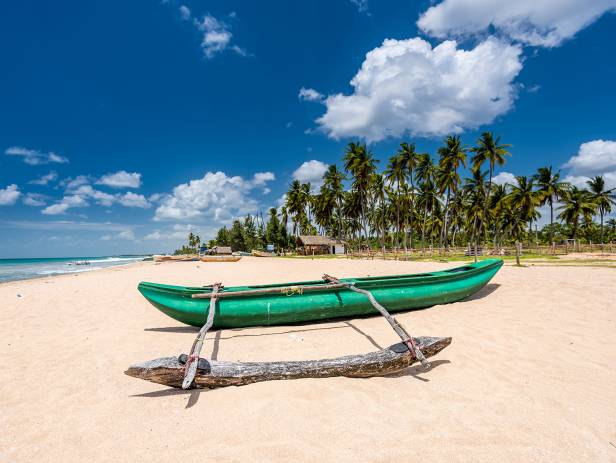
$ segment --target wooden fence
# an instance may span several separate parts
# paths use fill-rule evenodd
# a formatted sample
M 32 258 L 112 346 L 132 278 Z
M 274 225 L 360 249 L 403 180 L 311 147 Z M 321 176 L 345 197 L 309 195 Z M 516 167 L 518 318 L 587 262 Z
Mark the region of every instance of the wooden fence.
M 386 249 L 384 254 L 380 249 L 374 249 L 359 251 L 349 251 L 346 257 L 351 258 L 385 259 L 400 260 L 414 259 L 425 257 L 429 258 L 463 256 L 474 256 L 475 250 L 472 246 L 441 248 L 429 246 L 423 249 L 419 248 L 397 249 Z M 591 243 L 587 244 L 578 243 L 545 245 L 528 245 L 528 243 L 522 243 L 522 255 L 542 255 L 549 256 L 566 255 L 570 253 L 591 253 L 612 254 L 616 253 L 616 243 L 596 244 Z M 515 246 L 493 247 L 478 246 L 477 251 L 477 256 L 516 256 Z

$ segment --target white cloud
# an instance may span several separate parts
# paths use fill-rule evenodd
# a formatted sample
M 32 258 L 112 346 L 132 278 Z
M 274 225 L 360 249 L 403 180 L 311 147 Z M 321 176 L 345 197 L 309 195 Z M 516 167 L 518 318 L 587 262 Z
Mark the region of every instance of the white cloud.
M 368 13 L 369 10 L 368 5 L 368 0 L 350 0 L 357 8 L 360 13 Z
M 93 189 L 90 185 L 83 185 L 78 188 L 70 191 L 73 195 L 77 195 L 81 197 L 88 197 L 94 200 L 99 204 L 103 206 L 109 207 L 115 202 L 116 198 L 115 196 L 98 190 Z
M 325 114 L 317 120 L 323 130 L 331 137 L 362 137 L 370 141 L 378 141 L 388 137 L 400 137 L 407 133 L 417 136 L 440 135 L 459 132 L 493 122 L 495 118 L 510 110 L 516 97 L 513 81 L 522 68 L 520 48 L 489 37 L 471 50 L 458 49 L 456 41 L 446 41 L 433 48 L 430 43 L 419 38 L 404 40 L 386 39 L 381 46 L 367 53 L 361 68 L 351 81 L 354 91 L 351 95 L 337 94 L 328 96 L 324 103 L 327 109 Z
M 255 173 L 253 177 L 252 184 L 255 186 L 261 186 L 266 184 L 267 182 L 275 180 L 275 175 L 271 172 L 261 172 L 259 173 Z
M 69 177 L 64 179 L 60 182 L 60 186 L 64 187 L 68 190 L 72 190 L 77 188 L 83 185 L 86 185 L 90 183 L 90 178 L 84 175 L 80 175 L 74 178 Z
M 324 97 L 323 95 L 314 89 L 302 87 L 299 92 L 298 97 L 300 100 L 307 101 L 321 101 Z
M 23 199 L 23 204 L 34 207 L 40 207 L 46 205 L 46 197 L 43 195 L 35 193 L 27 193 L 27 194 Z
M 572 157 L 565 163 L 563 167 L 569 169 L 576 174 L 586 174 L 590 175 L 602 173 L 606 171 L 616 171 L 616 141 L 606 140 L 599 139 L 581 144 L 579 148 L 578 154 Z
M 149 234 L 144 237 L 145 240 L 159 240 L 163 239 L 163 235 L 159 232 L 161 231 L 156 231 Z
M 323 176 L 328 169 L 328 165 L 318 160 L 310 160 L 302 163 L 300 167 L 295 170 L 292 175 L 293 179 L 298 180 L 303 183 L 309 182 L 313 189 L 318 189 L 322 183 Z
M 118 197 L 118 202 L 126 207 L 147 208 L 151 207 L 151 205 L 148 201 L 143 195 L 130 192 L 128 192 L 123 195 Z
M 52 205 L 48 206 L 40 212 L 45 215 L 60 215 L 66 213 L 67 210 L 71 208 L 81 207 L 85 207 L 89 206 L 88 202 L 80 195 L 68 195 L 63 197 L 61 201 Z
M 616 9 L 616 0 L 593 0 L 587 1 L 573 0 L 445 0 L 430 8 L 421 15 L 417 23 L 418 27 L 424 32 L 438 38 L 482 34 L 492 28 L 502 35 L 509 39 L 533 46 L 556 47 L 565 40 L 571 38 L 579 31 L 592 23 L 605 13 Z
M 243 49 L 235 44 L 230 47 L 233 35 L 230 30 L 230 26 L 224 22 L 217 19 L 213 16 L 208 14 L 204 16 L 201 21 L 195 20 L 194 23 L 196 28 L 203 33 L 201 45 L 205 57 L 209 59 L 229 48 L 242 56 L 246 56 L 249 54 Z
M 569 170 L 568 174 L 563 180 L 581 188 L 587 188 L 586 182 L 593 176 L 600 175 L 604 177 L 607 188 L 616 188 L 616 141 L 598 139 L 581 144 L 577 154 L 571 157 L 562 167 Z
M 492 182 L 495 184 L 500 185 L 510 184 L 511 185 L 515 185 L 516 183 L 515 175 L 509 172 L 500 172 L 500 173 L 492 178 Z
M 114 235 L 105 235 L 101 237 L 101 240 L 105 241 L 122 240 L 129 240 L 133 241 L 137 239 L 136 238 L 133 230 L 131 229 L 125 229 Z
M 39 165 L 53 163 L 67 163 L 70 161 L 65 157 L 52 152 L 45 153 L 35 150 L 17 146 L 13 146 L 6 149 L 4 154 L 12 156 L 18 156 L 22 157 L 24 163 L 31 165 Z
M 189 233 L 192 232 L 196 234 L 202 234 L 202 230 L 197 229 L 196 225 L 188 224 L 174 224 L 172 228 L 164 232 L 157 230 L 149 234 L 144 237 L 145 240 L 186 240 Z
M 105 185 L 114 188 L 139 188 L 141 185 L 141 174 L 136 172 L 129 173 L 123 170 L 116 172 L 107 174 L 103 176 L 98 180 L 97 184 Z
M 191 15 L 191 11 L 190 10 L 187 6 L 183 5 L 180 5 L 179 8 L 180 15 L 183 20 L 187 20 L 190 19 Z
M 5 188 L 0 190 L 0 206 L 6 206 L 15 204 L 15 203 L 21 194 L 16 184 L 10 184 Z
M 154 220 L 182 220 L 204 216 L 219 222 L 229 221 L 232 217 L 256 211 L 257 202 L 249 196 L 250 191 L 257 187 L 263 187 L 266 182 L 275 179 L 272 173 L 261 173 L 256 175 L 250 180 L 246 180 L 239 176 L 230 177 L 220 172 L 207 172 L 203 178 L 195 180 L 176 186 L 171 194 L 164 197 L 155 213 Z
M 45 186 L 49 183 L 54 181 L 58 178 L 58 174 L 54 171 L 52 171 L 47 174 L 41 176 L 37 179 L 29 182 L 31 184 Z

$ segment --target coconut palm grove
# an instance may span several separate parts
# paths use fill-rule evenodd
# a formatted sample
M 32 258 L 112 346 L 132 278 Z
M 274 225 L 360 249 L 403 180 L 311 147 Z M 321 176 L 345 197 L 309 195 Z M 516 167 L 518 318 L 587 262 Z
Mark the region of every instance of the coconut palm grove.
M 436 153 L 417 152 L 413 143 L 403 141 L 387 161 L 376 159 L 367 144 L 354 142 L 348 143 L 340 164 L 331 164 L 323 177 L 320 188 L 294 179 L 290 184 L 280 208 L 271 208 L 267 217 L 247 215 L 243 220 L 235 220 L 231 226 L 221 228 L 209 245 L 225 245 L 239 251 L 264 248 L 271 243 L 280 251 L 293 249 L 297 235 L 326 235 L 346 241 L 352 249 L 399 250 L 449 249 L 453 247 L 476 246 L 498 249 L 520 242 L 530 246 L 561 244 L 566 242 L 603 244 L 616 240 L 616 219 L 603 220 L 616 206 L 616 189 L 607 189 L 603 176 L 596 176 L 587 181 L 586 189 L 562 181 L 559 169 L 541 165 L 533 176 L 516 176 L 512 183 L 494 182 L 495 167 L 504 165 L 512 154 L 511 146 L 491 132 L 485 132 L 471 145 L 466 145 L 459 135 L 447 136 Z M 193 252 L 200 239 L 191 233 L 188 244 L 180 252 Z M 547 210 L 549 222 L 540 228 L 537 223 L 543 213 Z

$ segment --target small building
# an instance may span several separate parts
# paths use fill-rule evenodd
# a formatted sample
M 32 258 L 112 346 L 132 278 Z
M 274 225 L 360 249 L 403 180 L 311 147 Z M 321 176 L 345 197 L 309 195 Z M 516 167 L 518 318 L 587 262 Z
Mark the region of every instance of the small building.
M 210 250 L 210 254 L 217 255 L 231 255 L 232 253 L 232 248 L 227 246 L 215 246 Z
M 315 236 L 307 235 L 305 236 L 298 236 L 296 239 L 296 243 L 298 252 L 305 255 L 328 254 L 345 254 L 345 242 L 341 240 L 331 238 L 327 236 Z

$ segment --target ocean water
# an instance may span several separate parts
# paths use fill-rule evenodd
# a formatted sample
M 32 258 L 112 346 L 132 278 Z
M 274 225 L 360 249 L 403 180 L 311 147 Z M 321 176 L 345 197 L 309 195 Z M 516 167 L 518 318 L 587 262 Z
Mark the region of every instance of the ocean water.
M 143 260 L 146 256 L 110 256 L 92 257 L 84 256 L 83 257 L 49 258 L 0 259 L 0 282 L 28 279 L 62 274 L 86 272 L 104 268 L 116 266 Z M 91 265 L 75 265 L 75 262 L 83 262 L 88 261 Z

